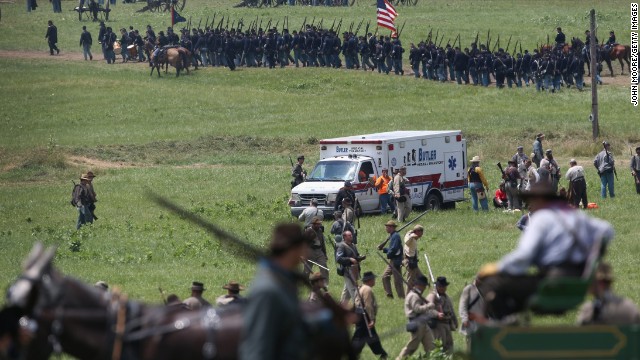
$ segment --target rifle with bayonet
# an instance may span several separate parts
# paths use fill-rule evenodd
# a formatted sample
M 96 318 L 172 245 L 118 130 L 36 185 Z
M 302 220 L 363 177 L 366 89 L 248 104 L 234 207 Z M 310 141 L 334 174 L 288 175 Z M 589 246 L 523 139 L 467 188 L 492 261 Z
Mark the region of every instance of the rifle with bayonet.
M 305 17 L 302 25 L 300 29 L 300 31 L 301 33 L 304 29 L 306 24 L 307 18 L 308 17 Z
M 490 30 L 489 28 L 487 35 L 486 47 L 487 51 L 489 50 L 490 42 Z
M 478 47 L 479 33 L 479 31 L 477 31 L 477 34 L 474 41 L 474 45 L 475 43 L 477 48 Z
M 205 23 L 205 30 L 208 26 L 209 16 L 207 16 Z
M 403 230 L 415 222 L 427 213 L 430 210 L 426 210 L 417 216 L 412 220 L 408 222 L 399 229 L 398 229 L 394 232 L 399 232 Z M 386 244 L 387 244 L 390 239 L 390 235 L 386 240 L 379 244 L 377 248 L 378 250 L 382 250 Z
M 336 34 L 339 34 L 340 32 L 340 30 L 343 19 L 341 17 L 341 19 L 338 24 L 336 31 Z
M 508 41 L 507 48 L 506 46 L 505 52 L 508 53 L 509 51 L 510 44 L 512 37 L 512 35 L 511 35 Z
M 229 20 L 230 16 L 227 16 L 227 20 L 225 28 L 227 30 L 229 30 Z
M 495 52 L 496 47 L 498 47 L 500 38 L 500 36 L 499 34 L 496 42 L 494 45 L 494 46 L 491 51 L 492 53 Z
M 200 30 L 201 28 L 200 29 L 201 24 L 201 20 L 203 19 L 200 18 L 197 29 Z

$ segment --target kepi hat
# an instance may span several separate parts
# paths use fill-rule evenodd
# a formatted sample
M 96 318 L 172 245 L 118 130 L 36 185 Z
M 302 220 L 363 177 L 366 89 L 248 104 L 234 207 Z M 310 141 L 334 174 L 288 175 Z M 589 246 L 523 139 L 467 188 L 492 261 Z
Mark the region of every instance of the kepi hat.
M 392 220 L 389 220 L 386 224 L 385 222 L 385 226 L 389 226 L 394 227 L 394 228 L 398 226 L 396 222 Z
M 429 281 L 427 277 L 423 275 L 421 275 L 417 277 L 414 283 L 416 285 L 429 286 Z
M 205 291 L 204 285 L 203 283 L 194 281 L 195 282 L 192 282 L 191 290 L 194 291 Z

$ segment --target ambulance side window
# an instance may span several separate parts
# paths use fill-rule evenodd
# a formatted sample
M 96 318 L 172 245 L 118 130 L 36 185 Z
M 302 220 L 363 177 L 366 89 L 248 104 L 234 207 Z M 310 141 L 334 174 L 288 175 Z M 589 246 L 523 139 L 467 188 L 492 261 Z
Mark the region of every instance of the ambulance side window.
M 372 163 L 368 161 L 362 163 L 360 169 L 358 173 L 358 181 L 362 183 L 368 181 L 370 175 L 374 174 L 373 167 Z

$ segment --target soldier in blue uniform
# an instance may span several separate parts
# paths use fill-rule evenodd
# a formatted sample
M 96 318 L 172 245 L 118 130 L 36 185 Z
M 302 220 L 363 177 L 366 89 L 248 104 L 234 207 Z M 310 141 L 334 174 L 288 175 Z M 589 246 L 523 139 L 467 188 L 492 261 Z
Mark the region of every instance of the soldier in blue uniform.
M 50 55 L 54 55 L 54 49 L 58 55 L 60 51 L 57 46 L 58 39 L 57 32 L 57 28 L 53 23 L 53 21 L 49 20 L 48 22 L 48 26 L 47 31 L 45 37 L 45 39 L 47 39 L 50 52 Z
M 392 54 L 392 58 L 394 71 L 395 75 L 404 75 L 404 71 L 402 67 L 402 55 L 405 51 L 402 47 L 400 42 L 397 38 L 393 43 Z
M 414 73 L 415 78 L 420 78 L 420 50 L 412 43 L 410 44 L 409 61 L 412 69 Z
M 566 42 L 566 37 L 561 28 L 559 26 L 557 29 L 557 34 L 555 38 L 556 48 L 563 48 Z

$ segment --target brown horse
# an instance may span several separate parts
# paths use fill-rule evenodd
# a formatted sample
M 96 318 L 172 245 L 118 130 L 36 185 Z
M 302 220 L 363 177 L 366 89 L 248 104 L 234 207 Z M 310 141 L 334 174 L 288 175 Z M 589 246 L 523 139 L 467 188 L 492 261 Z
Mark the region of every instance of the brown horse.
M 142 360 L 219 359 L 237 359 L 243 319 L 241 306 L 227 308 L 223 310 L 209 308 L 198 311 L 190 311 L 180 308 L 150 306 L 126 300 L 126 296 L 103 292 L 57 272 L 51 264 L 55 251 L 36 243 L 24 266 L 24 272 L 8 291 L 7 304 L 18 308 L 37 323 L 37 329 L 32 340 L 26 347 L 26 359 L 48 359 L 52 353 L 65 353 L 80 359 L 138 359 Z M 316 306 L 303 309 L 309 322 L 311 349 L 314 359 L 341 359 L 350 351 L 344 346 L 349 343 L 346 329 L 336 328 L 335 319 L 327 320 L 327 307 Z
M 621 66 L 621 75 L 624 75 L 624 66 L 623 59 L 627 64 L 627 65 L 630 70 L 630 46 L 626 45 L 622 45 L 618 44 L 611 47 L 609 53 L 609 59 L 614 61 L 617 59 Z M 607 63 L 611 72 L 613 72 L 610 61 Z
M 156 54 L 156 52 L 151 44 L 147 42 L 144 46 L 148 49 L 151 46 L 150 55 L 150 64 L 152 68 L 150 75 L 152 75 L 155 69 L 160 78 L 160 68 L 165 67 L 165 75 L 168 71 L 168 66 L 170 65 L 176 68 L 176 77 L 178 77 L 183 69 L 189 74 L 189 66 L 191 66 L 192 56 L 191 52 L 187 49 L 183 47 L 175 47 L 163 49 Z M 197 69 L 197 63 L 194 68 Z

